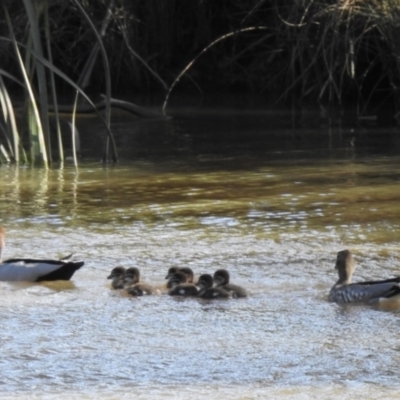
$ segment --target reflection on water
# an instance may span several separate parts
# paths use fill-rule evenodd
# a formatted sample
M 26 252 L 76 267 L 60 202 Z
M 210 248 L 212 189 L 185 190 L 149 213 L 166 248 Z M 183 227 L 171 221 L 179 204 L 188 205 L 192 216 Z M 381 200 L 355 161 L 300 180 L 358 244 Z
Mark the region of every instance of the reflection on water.
M 384 154 L 359 138 L 353 149 L 335 133 L 329 138 L 327 132 L 304 132 L 301 142 L 279 129 L 262 138 L 253 115 L 232 120 L 191 116 L 174 119 L 167 131 L 155 132 L 156 145 L 147 137 L 123 135 L 131 126 L 121 123 L 121 140 L 132 152 L 131 145 L 141 143 L 141 150 L 134 149 L 135 160 L 108 167 L 84 161 L 78 171 L 72 168 L 44 170 L 0 166 L 0 223 L 8 229 L 7 245 L 4 256 L 60 257 L 73 252 L 87 262 L 70 283 L 16 284 L 2 282 L 0 385 L 0 398 L 152 398 L 299 398 L 340 398 L 360 395 L 364 398 L 390 398 L 398 394 L 399 354 L 398 337 L 399 309 L 383 310 L 361 306 L 339 307 L 326 301 L 327 294 L 336 277 L 333 268 L 337 250 L 351 248 L 358 263 L 357 278 L 388 277 L 400 273 L 398 241 L 400 212 L 398 205 L 399 157 L 391 150 Z M 247 288 L 251 295 L 246 299 L 214 302 L 158 296 L 133 299 L 111 290 L 105 277 L 115 265 L 139 266 L 145 281 L 162 287 L 167 269 L 175 265 L 191 267 L 198 274 L 228 267 L 233 281 Z M 220 141 L 213 147 L 207 135 L 219 135 Z M 250 138 L 244 145 L 238 139 L 245 134 Z
M 388 159 L 380 158 L 370 159 L 369 163 L 350 161 L 312 161 L 308 163 L 261 165 L 254 169 L 226 171 L 160 171 L 150 166 L 136 166 L 122 165 L 106 168 L 82 165 L 78 172 L 71 168 L 47 171 L 27 168 L 2 167 L 2 180 L 1 197 L 2 217 L 6 224 L 8 215 L 12 218 L 12 225 L 21 224 L 44 223 L 67 226 L 71 224 L 82 226 L 93 224 L 112 226 L 138 222 L 161 224 L 188 229 L 216 226 L 250 230 L 254 233 L 270 233 L 275 240 L 282 235 L 304 231 L 305 236 L 312 228 L 328 233 L 336 232 L 347 244 L 361 235 L 363 241 L 397 241 L 392 228 L 398 228 L 400 216 L 398 201 L 398 184 L 397 157 Z

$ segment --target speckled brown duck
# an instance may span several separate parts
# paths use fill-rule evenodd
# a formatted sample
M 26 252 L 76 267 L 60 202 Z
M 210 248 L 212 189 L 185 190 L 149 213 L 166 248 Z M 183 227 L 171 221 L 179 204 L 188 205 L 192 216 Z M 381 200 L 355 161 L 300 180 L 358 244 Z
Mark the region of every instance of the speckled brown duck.
M 335 268 L 338 272 L 338 279 L 331 289 L 329 295 L 329 300 L 338 304 L 357 303 L 377 303 L 383 301 L 400 299 L 400 277 L 383 280 L 375 280 L 353 283 L 351 282 L 355 267 L 355 262 L 351 253 L 349 250 L 342 250 L 337 253 Z

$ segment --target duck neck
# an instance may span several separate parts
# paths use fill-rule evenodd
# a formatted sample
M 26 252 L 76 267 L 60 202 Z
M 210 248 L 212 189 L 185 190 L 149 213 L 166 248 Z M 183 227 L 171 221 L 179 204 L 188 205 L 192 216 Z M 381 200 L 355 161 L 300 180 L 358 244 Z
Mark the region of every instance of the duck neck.
M 339 270 L 339 278 L 337 282 L 336 281 L 336 286 L 339 285 L 346 285 L 351 283 L 352 279 L 352 272 L 349 272 L 345 269 L 341 270 Z

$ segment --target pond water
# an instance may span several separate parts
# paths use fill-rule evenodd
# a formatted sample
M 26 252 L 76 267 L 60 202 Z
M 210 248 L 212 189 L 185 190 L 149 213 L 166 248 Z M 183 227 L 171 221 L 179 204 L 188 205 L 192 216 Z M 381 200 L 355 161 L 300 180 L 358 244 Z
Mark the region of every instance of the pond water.
M 180 109 L 169 121 L 134 120 L 122 114 L 113 124 L 122 161 L 114 166 L 103 166 L 94 160 L 101 146 L 87 145 L 101 127 L 92 117 L 82 122 L 83 159 L 78 170 L 68 165 L 47 170 L 0 165 L 0 223 L 8 232 L 4 257 L 61 257 L 73 252 L 75 259 L 84 260 L 86 265 L 70 281 L 38 284 L 0 282 L 2 301 L 0 313 L 2 356 L 0 360 L 0 398 L 149 399 L 218 399 L 293 398 L 298 399 L 399 398 L 400 350 L 399 340 L 400 306 L 386 309 L 363 306 L 343 307 L 327 302 L 327 295 L 336 278 L 334 266 L 337 251 L 347 248 L 354 253 L 357 264 L 355 279 L 390 277 L 400 273 L 399 146 L 397 142 L 398 132 L 375 129 L 346 130 L 319 128 L 290 130 L 286 115 L 246 111 L 220 111 Z M 117 265 L 139 267 L 144 281 L 163 287 L 167 270 L 173 266 L 190 266 L 197 275 L 226 267 L 231 273 L 232 281 L 247 288 L 249 298 L 214 301 L 172 298 L 167 295 L 132 298 L 111 289 L 106 275 Z

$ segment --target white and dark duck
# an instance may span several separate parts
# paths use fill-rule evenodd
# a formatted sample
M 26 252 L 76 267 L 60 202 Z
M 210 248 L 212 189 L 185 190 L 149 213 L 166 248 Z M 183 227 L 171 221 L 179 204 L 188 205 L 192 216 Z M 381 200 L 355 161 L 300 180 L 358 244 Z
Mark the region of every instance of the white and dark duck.
M 138 268 L 134 267 L 129 267 L 131 268 L 126 269 L 124 276 L 123 275 L 124 288 L 129 295 L 134 296 L 140 296 L 149 295 L 160 294 L 160 291 L 152 286 L 147 284 L 140 281 L 140 272 Z
M 229 272 L 225 269 L 220 269 L 214 272 L 213 278 L 215 287 L 221 288 L 230 293 L 233 298 L 242 298 L 247 297 L 247 291 L 240 286 L 230 283 L 230 277 Z
M 66 280 L 70 280 L 76 271 L 84 265 L 84 262 L 75 262 L 69 261 L 72 255 L 70 255 L 59 260 L 49 259 L 14 258 L 2 261 L 2 253 L 5 246 L 5 229 L 0 226 L 0 281 L 25 281 L 36 282 L 45 281 Z
M 231 294 L 223 288 L 219 287 L 213 287 L 214 282 L 213 281 L 213 277 L 209 274 L 202 274 L 198 279 L 196 285 L 199 289 L 198 297 L 207 299 L 230 298 Z
M 196 285 L 188 281 L 188 275 L 183 272 L 179 268 L 179 270 L 171 275 L 166 286 L 171 289 L 169 290 L 168 294 L 172 296 L 183 296 L 187 297 L 192 296 L 197 296 L 199 291 Z
M 352 276 L 355 270 L 355 262 L 350 250 L 342 250 L 337 253 L 335 268 L 338 272 L 338 279 L 331 289 L 329 295 L 329 300 L 338 304 L 357 303 L 367 303 L 371 304 L 378 303 L 382 303 L 390 301 L 400 301 L 400 277 L 398 277 L 382 280 L 375 280 L 352 283 Z

